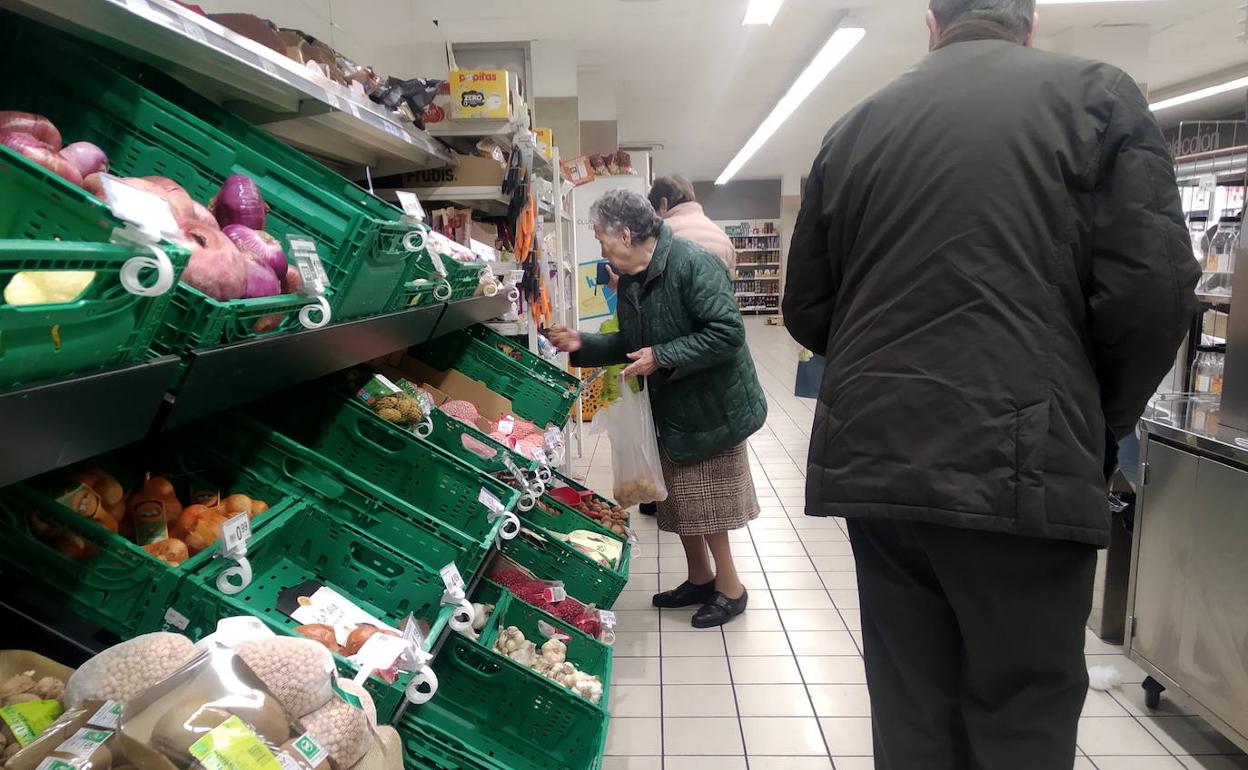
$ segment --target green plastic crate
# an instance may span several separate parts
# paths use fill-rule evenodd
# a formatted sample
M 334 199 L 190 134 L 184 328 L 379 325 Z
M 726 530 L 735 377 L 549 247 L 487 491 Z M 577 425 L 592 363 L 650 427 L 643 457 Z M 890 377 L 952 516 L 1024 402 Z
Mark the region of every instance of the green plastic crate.
M 131 258 L 152 254 L 146 247 L 136 245 L 24 239 L 20 240 L 0 240 L 0 287 L 7 286 L 16 273 L 27 271 L 88 270 L 96 274 L 81 294 L 69 302 L 33 305 L 8 305 L 0 297 L 0 390 L 55 378 L 141 361 L 147 354 L 176 292 L 170 291 L 154 298 L 132 294 L 119 283 L 122 269 Z M 190 254 L 171 245 L 166 249 L 175 277 L 180 274 Z M 145 269 L 142 280 L 150 284 L 154 271 Z
M 436 571 L 453 561 L 464 576 L 474 576 L 489 554 L 493 538 L 486 541 L 468 535 L 426 513 L 416 502 L 403 500 L 266 426 L 250 416 L 237 411 L 202 421 L 192 428 L 198 439 L 206 443 L 225 447 L 256 476 L 304 500 L 317 510 L 345 521 L 380 542 Z M 495 533 L 502 523 L 500 519 L 495 522 Z
M 122 225 L 104 204 L 84 190 L 37 165 L 5 146 L 0 146 L 0 199 L 5 202 L 0 208 L 0 238 L 15 238 L 45 240 L 84 241 L 99 243 L 108 243 L 114 229 Z
M 602 526 L 591 519 L 547 496 L 542 498 L 542 504 L 529 511 L 520 513 L 522 521 L 529 525 L 534 525 L 548 533 L 569 534 L 574 531 L 581 530 L 598 534 L 621 544 L 621 554 L 614 567 L 605 567 L 574 548 L 569 547 L 570 551 L 583 562 L 604 572 L 603 580 L 607 587 L 617 583 L 621 592 L 629 579 L 631 560 L 631 547 L 627 539 Z M 543 510 L 543 505 L 550 510 Z
M 438 274 L 425 246 L 429 230 L 424 224 L 414 226 L 404 222 L 391 222 L 380 225 L 375 248 L 378 252 L 405 256 L 410 262 L 411 270 L 395 301 L 394 309 L 446 301 L 455 301 L 470 298 L 477 295 L 483 272 L 489 268 L 484 262 L 463 263 L 449 258 L 442 260 L 447 272 L 445 279 Z
M 501 552 L 518 564 L 530 570 L 540 579 L 562 581 L 569 596 L 583 603 L 592 604 L 601 609 L 610 609 L 624 589 L 627 579 L 614 570 L 601 566 L 566 544 L 552 539 L 540 543 L 523 533 L 513 539 L 502 543 Z M 622 559 L 624 568 L 628 567 L 627 557 L 629 550 L 626 545 Z
M 434 663 L 440 689 L 426 705 L 410 708 L 396 726 L 403 740 L 405 767 L 509 768 L 513 770 L 582 770 L 599 766 L 604 751 L 608 716 L 602 709 L 501 655 L 460 634 L 450 634 Z
M 499 520 L 489 521 L 486 509 L 479 500 L 480 490 L 484 488 L 496 496 L 508 511 L 514 510 L 519 500 L 519 492 L 421 440 L 407 430 L 356 410 L 344 399 L 323 398 L 316 383 L 287 391 L 277 398 L 259 402 L 252 408 L 251 413 L 296 441 L 402 500 L 410 501 L 434 518 L 456 529 L 488 547 L 497 536 Z
M 56 502 L 48 493 L 55 494 L 56 480 L 69 476 L 67 471 L 58 472 L 0 490 L 0 525 L 6 534 L 0 540 L 0 560 L 40 581 L 63 597 L 75 613 L 125 638 L 161 626 L 175 591 L 186 576 L 213 560 L 214 549 L 206 549 L 174 568 L 164 564 L 127 539 L 104 529 Z M 256 475 L 244 465 L 238 465 L 204 445 L 174 440 L 119 451 L 94 459 L 91 464 L 112 473 L 129 492 L 139 485 L 144 471 L 171 476 L 184 503 L 191 488 L 217 489 L 265 500 L 271 509 L 252 521 L 253 530 L 260 533 L 285 512 L 302 503 Z M 100 552 L 87 561 L 75 561 L 37 538 L 31 530 L 30 514 L 76 534 L 97 547 Z
M 580 379 L 482 325 L 476 325 L 467 329 L 434 339 L 414 349 L 413 355 L 438 370 L 454 369 L 485 384 L 492 391 L 509 399 L 516 414 L 535 423 L 539 428 L 564 425 L 581 391 Z
M 540 624 L 550 625 L 570 638 L 565 643 L 567 650 L 566 659 L 583 672 L 600 677 L 604 692 L 597 706 L 606 712 L 609 701 L 613 652 L 612 648 L 560 619 L 516 598 L 510 591 L 487 579 L 482 581 L 473 598 L 473 602 L 494 604 L 495 608 L 478 642 L 488 648 L 492 648 L 502 628 L 514 626 L 539 647 L 546 638 Z
M 183 632 L 197 639 L 213 631 L 219 618 L 252 614 L 280 633 L 293 635 L 299 623 L 276 608 L 280 593 L 310 580 L 328 586 L 376 618 L 397 627 L 409 613 L 429 624 L 426 649 L 443 633 L 452 609 L 441 605 L 444 584 L 437 570 L 424 566 L 419 559 L 402 554 L 353 525 L 301 503 L 279 515 L 248 543 L 247 557 L 253 572 L 252 582 L 239 593 L 230 596 L 217 590 L 216 578 L 228 565 L 220 561 L 207 563 L 191 573 L 174 601 L 174 608 L 189 621 Z M 379 720 L 388 721 L 400 706 L 411 675 L 403 672 L 393 684 L 372 675 L 365 685 L 377 706 Z M 454 549 L 431 536 L 421 549 L 427 561 L 441 561 L 441 556 L 428 556 L 441 550 L 449 553 Z M 337 666 L 344 675 L 354 676 L 356 669 L 348 660 L 336 655 Z
M 311 186 L 328 192 L 359 209 L 360 213 L 372 218 L 378 231 L 385 228 L 403 235 L 422 226 L 402 222 L 399 208 L 373 194 L 299 150 L 205 98 L 163 72 L 143 64 L 118 58 L 115 65 L 118 70 L 245 146 L 307 181 Z M 415 261 L 406 249 L 392 250 L 384 248 L 376 240 L 353 260 L 328 262 L 326 269 L 336 296 L 334 310 L 335 320 L 345 320 L 398 309 L 408 304 L 426 304 L 402 301 L 403 288 L 416 269 Z
M 37 24 L 6 14 L 0 17 L 0 39 L 6 60 L 41 70 L 39 81 L 11 79 L 0 87 L 0 104 L 48 115 L 68 139 L 93 141 L 107 152 L 113 173 L 129 176 L 162 175 L 176 180 L 197 201 L 208 202 L 229 174 L 243 173 L 255 180 L 270 208 L 266 229 L 284 242 L 293 234 L 311 236 L 317 243 L 318 253 L 345 293 L 338 293 L 332 281 L 328 300 L 337 320 L 384 311 L 405 278 L 406 264 L 396 272 L 385 271 L 378 279 L 385 292 L 370 285 L 372 281 L 354 276 L 366 269 L 379 220 L 357 203 L 343 198 L 337 191 L 323 189 L 288 169 L 266 153 L 267 145 L 255 150 L 106 66 L 116 57 Z M 261 335 L 251 326 L 225 322 L 219 342 L 232 342 Z M 287 313 L 272 334 L 298 328 L 297 313 Z M 171 327 L 171 347 L 196 330 Z M 202 310 L 202 315 L 231 314 L 235 303 L 223 303 L 224 307 Z M 217 324 L 215 317 L 190 319 Z M 215 344 L 201 336 L 195 344 Z

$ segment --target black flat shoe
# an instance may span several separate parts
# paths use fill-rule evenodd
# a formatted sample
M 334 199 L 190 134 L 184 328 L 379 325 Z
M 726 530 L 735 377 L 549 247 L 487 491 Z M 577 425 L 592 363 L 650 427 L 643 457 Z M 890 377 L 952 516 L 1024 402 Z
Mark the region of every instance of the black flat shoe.
M 712 597 L 692 618 L 692 627 L 701 629 L 718 627 L 725 624 L 745 611 L 748 603 L 748 591 L 744 591 L 738 599 L 731 599 L 716 591 Z
M 652 603 L 655 608 L 681 608 L 705 603 L 711 600 L 715 593 L 714 581 L 704 585 L 697 585 L 686 581 L 675 589 L 653 595 Z
M 643 503 L 639 505 L 639 512 L 644 515 L 651 516 L 657 516 L 657 504 L 653 503 Z

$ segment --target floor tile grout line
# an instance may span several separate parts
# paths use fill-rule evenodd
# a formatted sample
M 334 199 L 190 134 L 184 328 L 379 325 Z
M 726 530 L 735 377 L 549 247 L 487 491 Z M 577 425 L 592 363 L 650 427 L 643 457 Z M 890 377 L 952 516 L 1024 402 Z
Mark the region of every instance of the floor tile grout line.
M 820 737 L 824 747 L 826 757 L 834 764 L 829 744 L 820 719 L 809 685 L 806 681 L 806 675 L 801 669 L 800 662 L 786 626 L 783 612 L 777 607 L 775 610 L 784 634 L 785 642 L 789 649 L 795 664 L 798 666 L 799 677 L 802 681 L 802 686 L 810 705 L 813 718 L 818 728 Z M 769 593 L 771 592 L 770 580 L 767 571 L 763 570 L 762 574 L 767 585 Z M 835 609 L 835 605 L 825 587 L 825 593 Z M 750 536 L 753 544 L 753 534 L 751 531 Z M 798 537 L 801 543 L 801 537 L 799 532 Z M 803 550 L 805 550 L 805 546 L 803 542 Z

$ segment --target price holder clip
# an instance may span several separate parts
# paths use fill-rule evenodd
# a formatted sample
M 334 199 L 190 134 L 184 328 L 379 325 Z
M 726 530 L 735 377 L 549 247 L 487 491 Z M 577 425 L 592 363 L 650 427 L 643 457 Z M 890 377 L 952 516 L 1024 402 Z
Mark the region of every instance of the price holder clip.
M 315 303 L 304 306 L 301 310 L 299 316 L 301 324 L 308 329 L 320 328 L 328 324 L 331 318 L 330 306 L 324 296 L 329 287 L 329 280 L 317 250 L 315 241 L 304 235 L 292 235 L 288 237 L 289 253 L 302 280 L 302 293 L 306 296 L 315 299 Z M 313 318 L 318 312 L 320 317 Z
M 251 566 L 246 556 L 247 550 L 247 542 L 251 537 L 250 518 L 245 511 L 232 517 L 221 524 L 219 540 L 220 544 L 219 557 L 234 561 L 235 565 L 222 571 L 216 578 L 216 587 L 223 593 L 230 595 L 239 593 L 249 585 L 253 576 Z
M 423 222 L 425 218 L 425 213 L 417 195 L 409 191 L 400 190 L 396 192 L 396 196 L 405 216 L 413 219 L 419 222 Z
M 493 522 L 501 517 L 505 520 L 497 535 L 501 540 L 511 540 L 520 532 L 520 521 L 513 513 L 509 512 L 499 499 L 487 489 L 483 487 L 479 491 L 478 501 L 487 508 L 487 520 Z M 496 542 L 496 546 L 501 545 L 501 542 Z

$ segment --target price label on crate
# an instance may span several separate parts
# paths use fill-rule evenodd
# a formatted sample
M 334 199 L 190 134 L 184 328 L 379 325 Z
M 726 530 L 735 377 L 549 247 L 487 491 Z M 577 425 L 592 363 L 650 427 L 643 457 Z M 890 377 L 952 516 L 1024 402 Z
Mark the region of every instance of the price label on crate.
M 532 450 L 532 455 L 533 459 L 543 466 L 547 466 L 550 464 L 548 456 L 542 448 L 538 447 Z
M 322 262 L 317 252 L 315 242 L 304 236 L 289 236 L 290 254 L 299 272 L 303 282 L 303 293 L 310 296 L 322 296 L 328 287 L 329 281 Z
M 244 512 L 232 517 L 221 524 L 221 532 L 220 537 L 222 554 L 229 555 L 245 550 L 245 546 L 251 535 L 250 520 L 248 513 Z
M 403 658 L 403 666 L 406 670 L 415 671 L 423 666 L 423 657 L 419 654 L 423 652 L 426 639 L 419 623 L 410 613 L 402 627 L 402 638 L 408 642 L 408 649 Z
M 417 219 L 423 221 L 425 217 L 425 213 L 417 195 L 413 192 L 399 190 L 401 191 L 396 191 L 396 196 L 402 209 L 406 215 Z
M 527 488 L 527 482 L 524 475 L 513 459 L 509 454 L 502 454 L 502 461 L 506 469 L 517 481 Z
M 604 628 L 613 629 L 617 626 L 617 616 L 615 612 L 608 610 L 599 610 L 599 621 Z
M 453 561 L 442 568 L 440 572 L 447 593 L 463 596 L 465 592 L 466 585 L 460 572 L 456 564 Z
M 563 443 L 563 436 L 560 430 L 556 427 L 549 427 L 544 433 L 543 441 L 547 451 L 552 453 L 556 453 L 558 449 Z
M 486 488 L 482 487 L 480 490 L 478 499 L 492 514 L 501 515 L 506 512 L 506 508 L 500 500 Z
M 514 430 L 515 424 L 515 418 L 511 415 L 507 415 L 500 419 L 497 425 L 498 432 L 505 436 L 510 436 Z
M 152 193 L 129 186 L 116 177 L 108 174 L 102 174 L 101 179 L 107 202 L 113 213 L 120 218 L 136 225 L 147 236 L 154 240 L 158 240 L 166 236 L 178 235 L 180 230 L 167 202 Z
M 444 263 L 442 256 L 431 251 L 429 252 L 429 256 L 435 271 L 439 276 L 445 278 L 447 275 L 447 269 Z

